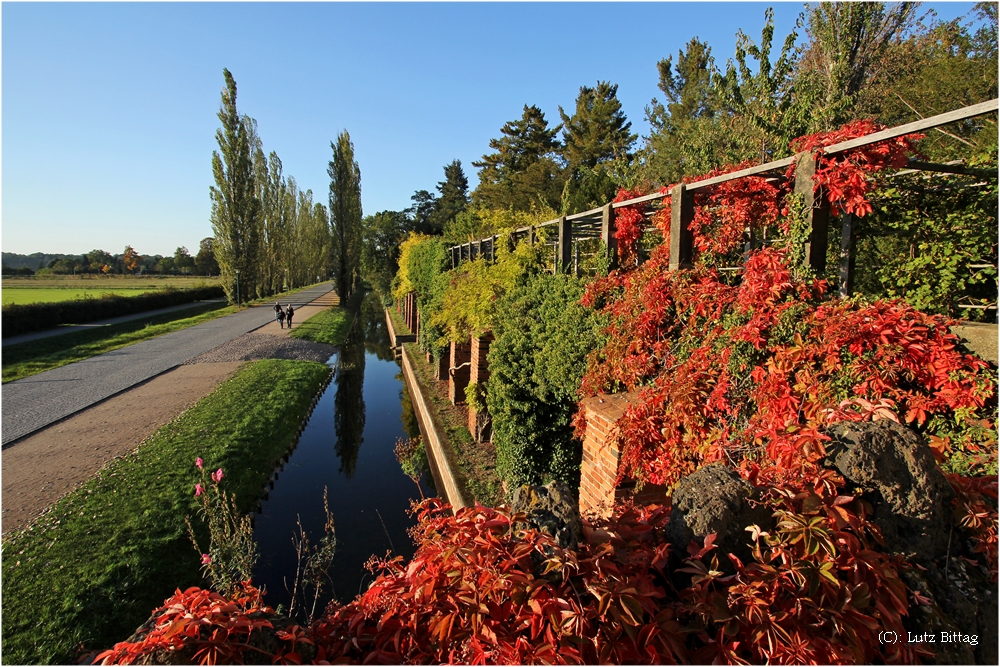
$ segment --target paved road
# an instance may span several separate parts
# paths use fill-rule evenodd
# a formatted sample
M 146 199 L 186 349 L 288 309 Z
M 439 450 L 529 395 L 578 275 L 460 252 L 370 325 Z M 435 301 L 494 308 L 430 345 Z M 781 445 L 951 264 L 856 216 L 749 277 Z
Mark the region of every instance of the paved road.
M 4 446 L 55 422 L 164 372 L 192 358 L 272 321 L 274 314 L 270 304 L 250 309 L 136 344 L 7 384 L 2 387 L 2 442 Z M 329 292 L 333 287 L 327 283 L 282 299 L 282 303 L 304 304 Z

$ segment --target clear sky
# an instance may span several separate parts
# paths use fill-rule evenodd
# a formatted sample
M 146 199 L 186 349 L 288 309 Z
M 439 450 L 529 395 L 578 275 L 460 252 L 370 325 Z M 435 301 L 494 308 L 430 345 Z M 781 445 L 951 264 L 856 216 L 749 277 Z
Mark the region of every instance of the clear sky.
M 559 122 L 558 105 L 570 112 L 580 87 L 603 79 L 619 85 L 618 96 L 636 134 L 649 134 L 643 108 L 658 94 L 656 63 L 696 36 L 709 43 L 720 68 L 733 56 L 736 32 L 741 28 L 757 42 L 767 6 L 775 7 L 776 52 L 804 6 L 798 2 L 752 3 L 177 3 L 2 3 L 2 249 L 9 252 L 85 253 L 96 247 L 119 254 L 127 243 L 143 254 L 170 254 L 181 244 L 196 252 L 200 239 L 211 235 L 209 190 L 223 67 L 229 68 L 238 83 L 238 109 L 257 120 L 265 152 L 275 151 L 302 189 L 312 189 L 315 201 L 327 203 L 330 143 L 343 128 L 349 130 L 361 170 L 364 213 L 407 208 L 414 190 L 434 190 L 446 164 L 460 158 L 472 188 L 478 183 L 472 161 L 481 158 L 506 121 L 520 118 L 524 103 L 540 106 L 552 126 Z M 932 3 L 942 20 L 966 15 L 973 3 Z

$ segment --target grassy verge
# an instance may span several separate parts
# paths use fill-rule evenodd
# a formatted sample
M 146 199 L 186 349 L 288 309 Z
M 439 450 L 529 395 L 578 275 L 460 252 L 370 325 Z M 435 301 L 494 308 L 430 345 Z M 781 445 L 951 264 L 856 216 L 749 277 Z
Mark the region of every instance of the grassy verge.
M 426 357 L 415 344 L 404 344 L 413 363 L 416 379 L 425 398 L 434 412 L 443 430 L 443 446 L 453 454 L 449 459 L 461 487 L 470 492 L 467 501 L 475 500 L 484 505 L 493 506 L 500 502 L 502 495 L 500 481 L 496 474 L 496 450 L 492 443 L 475 443 L 467 428 L 468 414 L 465 406 L 455 406 L 448 400 L 448 383 L 435 379 L 431 365 L 426 362 Z
M 346 308 L 335 307 L 319 313 L 297 325 L 291 330 L 290 337 L 332 345 L 341 345 L 345 342 L 354 314 Z
M 207 303 L 187 310 L 172 312 L 98 328 L 94 328 L 4 347 L 2 355 L 2 382 L 6 383 L 101 354 L 152 338 L 199 324 L 235 312 L 235 307 L 227 307 L 221 303 Z
M 2 546 L 2 651 L 4 662 L 16 664 L 64 664 L 72 662 L 80 649 L 108 648 L 129 636 L 174 589 L 202 584 L 198 558 L 187 536 L 183 518 L 189 514 L 198 525 L 192 487 L 198 478 L 193 462 L 200 455 L 208 468 L 225 470 L 224 490 L 236 494 L 242 511 L 251 511 L 281 456 L 291 444 L 315 394 L 331 372 L 324 364 L 300 361 L 264 360 L 246 366 L 220 388 L 156 433 L 132 453 L 108 463 L 98 475 L 67 496 L 26 529 L 4 538 Z
M 397 335 L 413 334 L 407 326 L 404 319 L 396 310 L 395 304 L 387 308 L 388 311 L 393 324 L 393 327 Z

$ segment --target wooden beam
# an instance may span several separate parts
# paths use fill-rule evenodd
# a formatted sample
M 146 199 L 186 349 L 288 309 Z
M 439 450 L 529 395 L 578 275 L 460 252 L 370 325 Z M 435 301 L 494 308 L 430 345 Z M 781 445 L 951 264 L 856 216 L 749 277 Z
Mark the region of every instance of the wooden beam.
M 572 246 L 572 230 L 571 223 L 566 216 L 562 216 L 559 220 L 558 225 L 558 233 L 556 269 L 556 273 L 563 273 L 568 271 L 571 258 Z
M 957 164 L 946 164 L 930 163 L 914 160 L 910 160 L 906 172 L 911 173 L 915 171 L 926 171 L 939 173 L 969 175 L 981 178 L 997 178 L 997 172 L 993 170 L 976 169 Z M 897 175 L 903 173 L 898 171 Z
M 615 215 L 613 205 L 609 203 L 602 208 L 601 240 L 604 242 L 611 268 L 616 268 L 618 260 L 618 253 L 617 240 L 615 236 Z
M 671 191 L 671 212 L 669 271 L 691 268 L 693 264 L 693 234 L 689 227 L 694 217 L 694 208 L 693 193 L 682 183 L 675 186 Z
M 805 245 L 805 264 L 821 275 L 825 272 L 828 241 L 829 204 L 823 192 L 814 189 L 814 178 L 816 167 L 816 157 L 810 152 L 798 154 L 796 164 L 794 192 L 803 196 L 803 203 L 810 232 Z

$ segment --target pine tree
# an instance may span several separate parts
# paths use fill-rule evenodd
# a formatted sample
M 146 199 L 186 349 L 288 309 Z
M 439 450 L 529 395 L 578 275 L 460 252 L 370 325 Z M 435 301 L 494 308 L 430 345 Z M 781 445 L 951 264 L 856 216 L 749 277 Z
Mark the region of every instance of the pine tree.
M 600 80 L 594 88 L 582 86 L 576 101 L 574 115 L 570 116 L 559 106 L 559 112 L 562 119 L 563 142 L 561 152 L 567 166 L 567 178 L 562 195 L 562 209 L 564 213 L 573 213 L 599 206 L 614 198 L 618 187 L 604 166 L 613 161 L 628 165 L 633 156 L 630 150 L 637 137 L 629 132 L 631 125 L 626 119 L 617 96 L 617 86 Z
M 538 107 L 525 105 L 521 120 L 508 122 L 501 128 L 502 138 L 490 140 L 490 147 L 496 151 L 471 164 L 479 169 L 480 184 L 472 194 L 473 201 L 480 207 L 529 211 L 542 205 L 558 209 L 564 180 L 562 167 L 558 161 L 559 144 L 556 138 L 560 127 L 549 128 L 543 113 Z
M 654 98 L 645 111 L 652 130 L 645 147 L 648 160 L 649 179 L 667 185 L 679 182 L 686 175 L 706 173 L 723 163 L 723 150 L 726 140 L 717 130 L 722 125 L 716 115 L 717 107 L 712 91 L 718 74 L 708 44 L 695 38 L 689 41 L 683 51 L 678 51 L 676 65 L 671 55 L 657 63 L 659 78 L 658 86 L 665 96 L 665 104 Z
M 437 188 L 440 194 L 435 203 L 435 208 L 430 217 L 431 226 L 439 233 L 460 213 L 466 209 L 469 203 L 468 186 L 468 180 L 464 173 L 460 160 L 456 160 L 444 167 L 445 180 L 438 183 Z
M 362 236 L 361 176 L 358 164 L 354 158 L 354 147 L 346 130 L 338 136 L 336 143 L 332 142 L 333 160 L 329 162 L 328 173 L 331 179 L 329 196 L 331 221 L 333 233 L 332 254 L 332 266 L 337 292 L 342 301 L 346 301 L 355 290 L 359 277 Z
M 411 222 L 411 228 L 418 233 L 435 235 L 441 233 L 441 229 L 435 227 L 433 216 L 437 206 L 437 199 L 434 194 L 426 190 L 418 190 L 411 197 L 413 205 L 404 211 L 408 216 Z
M 237 90 L 236 83 L 228 69 L 223 69 L 226 86 L 221 93 L 222 100 L 218 117 L 223 126 L 215 132 L 220 151 L 213 151 L 212 163 L 215 186 L 210 188 L 212 203 L 211 221 L 215 238 L 214 251 L 222 276 L 222 283 L 230 302 L 236 301 L 237 271 L 241 287 L 258 285 L 261 250 L 260 217 L 261 205 L 257 196 L 251 151 L 252 119 L 239 116 L 236 104 Z
M 630 157 L 630 150 L 638 135 L 630 133 L 631 124 L 621 109 L 621 104 L 617 97 L 617 86 L 600 80 L 595 87 L 581 86 L 574 113 L 571 117 L 559 106 L 559 111 L 562 121 L 563 144 L 562 154 L 569 169 L 574 170 L 580 167 L 594 168 L 600 163 L 619 157 Z

